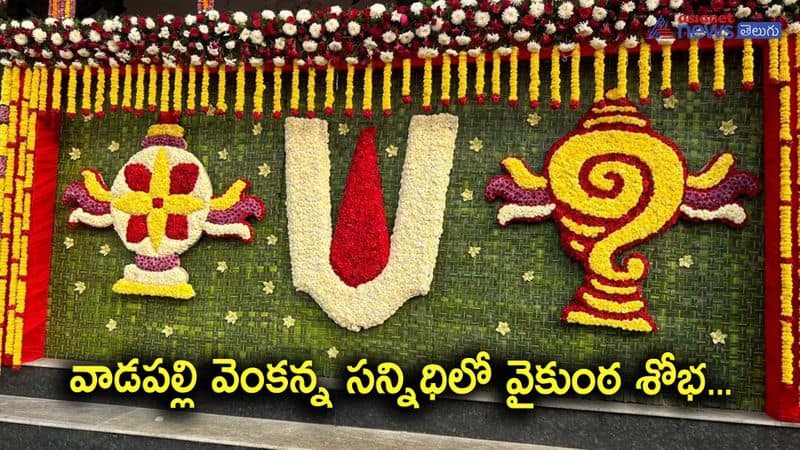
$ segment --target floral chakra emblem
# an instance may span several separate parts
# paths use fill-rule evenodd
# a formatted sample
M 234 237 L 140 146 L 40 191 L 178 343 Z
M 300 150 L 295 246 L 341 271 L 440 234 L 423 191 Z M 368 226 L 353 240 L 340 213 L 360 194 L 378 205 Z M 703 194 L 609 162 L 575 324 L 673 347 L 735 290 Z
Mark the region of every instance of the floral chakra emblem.
M 169 297 L 188 300 L 196 294 L 188 281 L 188 274 L 180 265 L 179 256 L 197 242 L 203 233 L 218 237 L 235 237 L 249 243 L 254 239 L 254 232 L 247 220 L 250 216 L 260 220 L 266 212 L 263 203 L 258 197 L 247 195 L 250 184 L 247 180 L 239 179 L 221 196 L 213 198 L 211 184 L 206 170 L 195 156 L 186 150 L 187 144 L 183 136 L 183 128 L 176 124 L 158 124 L 150 127 L 139 152 L 133 155 L 117 175 L 110 189 L 95 169 L 84 169 L 81 174 L 84 181 L 70 184 L 63 195 L 63 201 L 68 204 L 75 203 L 79 206 L 71 211 L 68 221 L 70 225 L 76 226 L 81 223 L 96 228 L 114 227 L 127 249 L 136 253 L 134 264 L 126 265 L 123 276 L 112 287 L 114 293 Z
M 743 227 L 748 217 L 738 198 L 757 194 L 759 188 L 756 176 L 734 169 L 735 160 L 729 152 L 716 155 L 704 169 L 694 174 L 688 171 L 684 156 L 676 144 L 651 129 L 649 121 L 629 101 L 620 100 L 596 105 L 579 121 L 576 129 L 555 143 L 547 152 L 542 175 L 536 174 L 518 157 L 508 157 L 501 162 L 507 175 L 492 177 L 484 190 L 488 202 L 500 198 L 504 201 L 496 216 L 502 227 L 514 221 L 539 222 L 552 216 L 559 228 L 562 247 L 572 258 L 582 263 L 586 276 L 572 303 L 562 311 L 562 319 L 568 323 L 603 326 L 646 332 L 655 331 L 658 327 L 648 312 L 640 284 L 647 274 L 650 262 L 640 253 L 622 254 L 662 232 L 676 223 L 680 216 L 692 221 L 721 221 L 732 227 Z

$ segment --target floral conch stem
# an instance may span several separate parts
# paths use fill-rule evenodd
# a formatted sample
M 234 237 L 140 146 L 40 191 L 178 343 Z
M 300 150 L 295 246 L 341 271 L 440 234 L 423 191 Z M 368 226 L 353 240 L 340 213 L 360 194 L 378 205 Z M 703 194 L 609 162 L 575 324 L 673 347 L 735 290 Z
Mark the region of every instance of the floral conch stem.
M 188 281 L 188 273 L 180 265 L 179 255 L 195 244 L 204 233 L 216 237 L 235 237 L 248 243 L 254 240 L 254 231 L 247 219 L 252 217 L 259 220 L 265 215 L 264 203 L 257 197 L 248 195 L 249 181 L 242 179 L 235 181 L 222 196 L 212 196 L 212 187 L 205 169 L 197 158 L 187 150 L 183 128 L 174 123 L 162 123 L 150 127 L 139 151 L 125 164 L 109 189 L 97 170 L 85 168 L 81 173 L 83 181 L 70 184 L 63 195 L 64 203 L 78 205 L 70 213 L 68 222 L 72 227 L 82 224 L 97 228 L 113 227 L 127 248 L 135 253 L 134 264 L 126 265 L 123 278 L 114 283 L 112 290 L 117 293 L 190 299 L 196 294 Z

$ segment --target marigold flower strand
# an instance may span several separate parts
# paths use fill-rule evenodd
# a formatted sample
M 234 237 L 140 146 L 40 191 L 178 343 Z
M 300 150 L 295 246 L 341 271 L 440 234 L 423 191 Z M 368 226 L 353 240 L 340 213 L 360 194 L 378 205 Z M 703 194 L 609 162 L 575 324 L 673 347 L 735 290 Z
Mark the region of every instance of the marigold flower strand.
M 54 112 L 59 113 L 61 110 L 61 100 L 62 102 L 61 93 L 62 85 L 63 69 L 55 68 L 53 71 L 53 75 L 51 95 L 51 107 Z
M 135 102 L 134 111 L 137 116 L 142 116 L 144 109 L 145 85 L 145 70 L 143 64 L 137 64 L 137 70 L 136 85 Z
M 385 61 L 383 69 L 382 92 L 382 104 L 381 106 L 385 117 L 391 116 L 392 112 L 391 96 L 392 82 L 391 78 L 392 74 L 392 61 Z
M 113 112 L 117 112 L 119 105 L 119 94 L 120 74 L 120 70 L 118 66 L 113 66 L 115 67 L 111 67 L 110 76 L 109 99 L 110 110 Z
M 650 103 L 649 93 L 650 89 L 650 77 L 651 65 L 650 61 L 651 55 L 651 51 L 650 44 L 644 41 L 642 41 L 640 45 L 640 50 L 638 63 L 639 73 L 639 87 L 638 92 L 640 104 L 645 105 Z
M 105 114 L 103 110 L 105 99 L 105 86 L 106 76 L 104 68 L 97 68 L 97 81 L 95 91 L 95 96 L 94 111 L 95 115 L 99 118 L 103 118 Z
M 312 118 L 315 116 L 315 112 L 316 84 L 316 68 L 312 66 L 308 68 L 307 75 L 307 85 L 306 108 L 306 113 L 307 117 Z
M 580 66 L 581 52 L 580 45 L 576 44 L 574 48 L 571 53 L 570 94 L 570 109 L 577 109 L 580 104 Z
M 186 107 L 188 115 L 193 116 L 196 112 L 196 90 L 197 66 L 190 65 L 187 69 L 188 70 L 187 91 L 187 96 Z
M 432 94 L 432 61 L 430 57 L 424 57 L 423 76 L 423 88 L 422 111 L 428 112 L 432 110 L 431 100 Z
M 334 66 L 329 62 L 326 68 L 326 83 L 324 111 L 326 115 L 331 115 L 334 111 L 335 94 L 334 90 L 335 76 L 335 70 Z
M 519 49 L 515 45 L 512 49 L 509 59 L 509 96 L 508 101 L 510 106 L 516 106 L 518 103 L 518 61 Z
M 245 81 L 246 76 L 244 63 L 240 63 L 237 67 L 236 80 L 236 89 L 234 103 L 235 101 L 234 109 L 234 113 L 238 120 L 244 118 L 245 90 Z
M 253 95 L 253 110 L 252 115 L 254 120 L 258 122 L 262 119 L 263 113 L 264 92 L 266 88 L 264 80 L 264 71 L 263 67 L 255 67 L 255 87 Z
M 475 88 L 476 100 L 478 104 L 483 104 L 485 101 L 485 53 L 480 53 L 476 58 L 476 75 Z
M 664 97 L 669 97 L 673 94 L 671 82 L 671 71 L 672 65 L 671 46 L 671 42 L 666 42 L 662 44 L 662 55 L 661 88 L 661 95 Z
M 274 119 L 280 119 L 282 115 L 282 98 L 282 76 L 283 68 L 276 65 L 273 69 L 273 110 L 272 114 Z
M 183 93 L 183 69 L 179 67 L 175 69 L 174 78 L 173 101 L 173 112 L 178 115 L 182 113 Z
M 225 114 L 227 110 L 226 95 L 226 83 L 227 73 L 225 67 L 220 67 L 217 71 L 218 80 L 217 95 L 216 114 L 221 115 Z
M 410 83 L 411 73 L 411 58 L 404 58 L 402 62 L 402 82 L 401 91 L 402 99 L 403 103 L 407 104 L 411 103 Z
M 753 45 L 751 39 L 745 39 L 743 43 L 742 72 L 742 85 L 744 90 L 752 90 L 754 87 L 754 72 Z
M 170 104 L 170 97 L 169 95 L 171 88 L 169 67 L 163 66 L 161 73 L 161 86 L 159 108 L 159 113 L 165 113 L 169 112 Z
M 724 42 L 722 38 L 716 38 L 714 41 L 714 68 L 713 91 L 715 96 L 721 96 L 725 94 L 725 88 L 724 84 L 725 80 L 724 50 L 723 45 Z M 787 55 L 787 61 L 788 59 L 788 53 Z
M 354 84 L 354 75 L 355 69 L 354 64 L 348 62 L 347 64 L 345 94 L 345 115 L 348 117 L 352 117 L 353 113 L 353 106 Z
M 201 83 L 200 98 L 200 102 L 201 112 L 205 114 L 209 111 L 210 107 L 210 93 L 209 89 L 210 85 L 210 70 L 207 65 L 203 65 Z
M 151 65 L 149 68 L 148 83 L 148 110 L 155 113 L 157 105 L 156 106 L 157 98 L 157 82 L 158 76 L 157 71 L 155 65 Z
M 501 56 L 499 51 L 495 50 L 492 54 L 492 62 L 491 85 L 492 102 L 496 103 L 500 101 L 501 93 Z
M 779 64 L 779 40 L 775 39 L 769 39 L 768 42 L 768 66 L 769 82 L 772 84 L 777 84 L 779 80 L 778 66 Z
M 373 65 L 372 60 L 366 63 L 364 70 L 363 97 L 362 100 L 362 113 L 365 118 L 372 119 L 372 107 L 373 85 Z
M 529 64 L 529 103 L 531 108 L 537 108 L 540 103 L 540 86 L 541 82 L 540 77 L 540 51 L 537 49 L 531 52 Z
M 688 73 L 689 89 L 693 91 L 699 91 L 701 87 L 699 77 L 699 58 L 698 39 L 690 39 L 689 42 Z
M 88 66 L 84 66 L 82 70 L 82 85 L 81 108 L 81 112 L 84 117 L 89 117 L 91 114 L 92 101 L 91 90 L 92 83 L 91 82 L 91 68 Z
M 300 91 L 299 84 L 300 73 L 299 69 L 300 65 L 299 61 L 294 61 L 292 64 L 292 68 L 290 86 L 291 90 L 290 97 L 290 114 L 293 116 L 299 116 Z
M 461 51 L 458 55 L 458 75 L 457 98 L 458 103 L 462 105 L 466 104 L 468 100 L 467 96 L 468 86 L 468 56 L 466 51 Z
M 555 47 L 551 51 L 551 72 L 550 95 L 551 99 L 550 104 L 551 109 L 559 109 L 561 106 L 560 81 L 560 56 L 559 52 Z
M 133 73 L 133 66 L 128 63 L 125 67 L 125 71 L 123 83 L 122 98 L 122 110 L 127 113 L 129 113 L 133 110 L 132 105 L 132 95 Z
M 446 53 L 442 54 L 441 81 L 440 87 L 441 91 L 441 95 L 440 99 L 442 106 L 447 107 L 451 105 L 450 91 L 451 83 L 451 65 L 452 59 L 450 55 Z

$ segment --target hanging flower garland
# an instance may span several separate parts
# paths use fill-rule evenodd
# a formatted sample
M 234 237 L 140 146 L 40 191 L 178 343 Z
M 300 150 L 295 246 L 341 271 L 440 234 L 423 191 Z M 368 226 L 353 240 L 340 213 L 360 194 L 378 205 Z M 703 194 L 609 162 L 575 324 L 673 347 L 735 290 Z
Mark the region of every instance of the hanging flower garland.
M 201 85 L 200 96 L 200 103 L 201 113 L 206 114 L 210 109 L 210 94 L 209 90 L 210 84 L 210 70 L 208 66 L 204 65 L 202 71 Z
M 362 103 L 362 113 L 365 118 L 370 119 L 372 118 L 372 107 L 373 85 L 373 66 L 371 61 L 366 64 L 364 71 L 363 96 Z
M 132 105 L 132 96 L 133 74 L 133 65 L 126 65 L 123 83 L 122 98 L 122 108 L 124 112 L 129 113 L 133 110 Z
M 495 50 L 492 54 L 492 61 L 491 84 L 491 98 L 493 103 L 496 103 L 500 101 L 501 91 L 501 55 L 499 50 Z
M 306 109 L 306 113 L 307 117 L 311 118 L 315 117 L 316 85 L 316 68 L 312 66 L 313 67 L 309 67 L 307 74 L 307 86 Z
M 651 51 L 650 44 L 644 41 L 642 41 L 640 45 L 640 49 L 638 65 L 639 71 L 639 98 L 640 104 L 645 105 L 650 103 L 649 93 L 650 87 L 650 77 L 651 65 L 650 61 L 651 55 Z
M 606 41 L 599 39 L 592 39 L 591 44 L 594 50 L 594 97 L 593 99 L 594 103 L 600 104 L 604 101 L 605 95 L 605 89 L 604 85 L 605 77 L 605 53 Z
M 580 104 L 580 68 L 581 50 L 579 45 L 576 45 L 572 51 L 570 60 L 571 62 L 570 85 L 570 109 L 577 109 Z
M 62 99 L 61 96 L 62 84 L 63 70 L 58 68 L 53 70 L 53 80 L 51 94 L 51 107 L 55 113 L 59 113 L 61 110 Z
M 354 84 L 354 75 L 355 70 L 354 63 L 348 62 L 347 65 L 345 95 L 345 115 L 348 117 L 352 117 L 353 113 L 353 106 Z
M 326 70 L 326 87 L 325 92 L 324 111 L 326 115 L 332 115 L 334 111 L 335 94 L 334 91 L 335 69 L 332 64 L 328 63 Z
M 441 95 L 440 99 L 442 106 L 447 107 L 451 105 L 450 93 L 451 77 L 451 58 L 449 54 L 445 53 L 442 55 L 441 72 L 441 86 L 440 84 Z
M 187 68 L 188 72 L 187 88 L 186 107 L 186 111 L 189 116 L 194 116 L 196 113 L 196 92 L 197 72 L 198 68 L 195 66 L 191 66 Z
M 383 69 L 382 92 L 381 108 L 385 117 L 390 117 L 392 114 L 391 93 L 392 87 L 392 66 L 393 56 L 385 55 L 387 56 L 382 55 L 381 58 L 384 65 Z
M 137 67 L 136 88 L 134 111 L 137 116 L 141 116 L 143 114 L 144 106 L 145 84 L 145 70 L 144 65 L 138 63 Z
M 266 88 L 264 80 L 264 72 L 260 66 L 255 71 L 255 87 L 253 95 L 253 110 L 252 114 L 254 121 L 259 122 L 262 118 L 263 114 L 264 92 Z
M 176 67 L 174 75 L 173 103 L 173 110 L 175 114 L 179 115 L 182 113 L 183 93 L 183 69 Z
M 724 52 L 723 47 L 723 39 L 714 39 L 714 68 L 713 91 L 715 96 L 723 96 L 725 93 L 725 88 L 724 84 L 725 80 Z
M 550 65 L 551 65 L 550 96 L 551 97 L 550 104 L 551 109 L 559 109 L 561 106 L 560 83 L 560 56 L 557 48 L 552 50 Z
M 457 100 L 460 105 L 465 105 L 468 101 L 467 93 L 468 89 L 468 57 L 467 52 L 462 50 L 458 54 L 458 77 L 457 96 Z
M 516 47 L 512 47 L 509 59 L 509 92 L 508 101 L 510 106 L 515 107 L 518 103 L 518 61 L 519 49 Z
M 540 48 L 538 44 L 534 46 L 530 46 L 529 49 L 531 53 L 529 63 L 529 104 L 531 108 L 538 108 L 540 101 L 540 87 L 541 83 L 540 78 Z
M 242 119 L 244 116 L 245 92 L 245 68 L 244 64 L 240 64 L 237 68 L 236 81 L 236 89 L 234 102 L 234 113 L 237 118 Z
M 282 75 L 283 69 L 281 65 L 276 65 L 273 70 L 273 109 L 272 116 L 276 119 L 280 119 L 282 115 L 281 97 L 282 87 Z
M 82 71 L 82 83 L 81 106 L 81 112 L 84 117 L 90 117 L 91 113 L 92 100 L 91 93 L 91 87 L 92 83 L 91 70 L 89 67 L 84 67 Z
M 157 82 L 158 78 L 157 73 L 157 69 L 155 65 L 151 65 L 149 68 L 148 81 L 148 111 L 155 112 L 157 107 Z
M 742 71 L 742 87 L 746 90 L 752 90 L 754 87 L 754 70 L 753 47 L 752 40 L 746 38 L 743 42 Z
M 118 66 L 111 67 L 110 83 L 109 94 L 109 102 L 110 108 L 112 112 L 117 112 L 119 105 L 119 96 L 120 74 L 120 70 Z
M 407 104 L 411 103 L 410 79 L 411 77 L 411 58 L 404 58 L 402 62 L 402 79 L 401 94 L 403 103 Z
M 662 97 L 669 97 L 673 94 L 671 82 L 671 73 L 672 61 L 671 50 L 672 41 L 665 41 L 661 43 L 662 51 L 661 92 Z
M 223 115 L 227 111 L 226 94 L 226 78 L 227 76 L 225 68 L 220 68 L 217 72 L 218 87 L 217 88 L 217 94 L 216 115 Z
M 99 118 L 104 118 L 105 114 L 103 108 L 105 100 L 105 84 L 106 78 L 105 71 L 101 69 L 98 69 L 96 77 L 97 81 L 95 88 L 95 92 L 94 115 Z
M 689 44 L 688 69 L 688 75 L 689 89 L 693 91 L 700 91 L 699 68 L 699 58 L 698 39 L 690 39 Z

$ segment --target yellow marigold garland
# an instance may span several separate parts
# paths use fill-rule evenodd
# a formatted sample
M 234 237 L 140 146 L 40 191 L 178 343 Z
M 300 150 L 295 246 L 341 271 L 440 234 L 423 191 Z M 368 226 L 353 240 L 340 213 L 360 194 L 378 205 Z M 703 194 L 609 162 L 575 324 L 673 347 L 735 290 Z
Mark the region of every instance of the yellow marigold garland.
M 67 96 L 67 117 L 74 118 L 77 112 L 77 69 L 72 65 L 70 65 L 68 71 Z
M 155 112 L 157 107 L 157 86 L 158 74 L 155 66 L 152 64 L 149 68 L 148 81 L 148 110 L 151 112 Z
M 252 115 L 254 120 L 257 122 L 261 120 L 263 116 L 263 109 L 265 85 L 264 78 L 264 72 L 263 67 L 255 67 L 255 87 L 253 95 L 253 110 Z
M 362 102 L 362 113 L 365 118 L 372 119 L 372 107 L 373 85 L 373 64 L 370 60 L 366 65 L 364 71 L 363 95 Z
M 26 76 L 30 76 L 32 78 L 26 82 L 30 82 L 29 93 L 29 113 L 38 110 L 39 85 L 42 71 L 40 67 L 35 67 L 31 70 L 27 70 Z
M 244 116 L 245 92 L 245 67 L 244 63 L 240 63 L 237 68 L 236 81 L 236 86 L 234 111 L 235 115 L 238 119 L 242 119 Z
M 622 45 L 618 46 L 617 73 L 617 86 L 611 90 L 607 94 L 609 98 L 613 99 L 626 98 L 627 96 L 627 84 L 628 48 Z
M 335 70 L 334 66 L 329 62 L 326 68 L 326 84 L 325 93 L 324 111 L 326 115 L 330 115 L 334 113 L 335 93 L 334 89 L 335 79 Z
M 495 50 L 492 54 L 492 61 L 491 84 L 491 96 L 492 102 L 496 103 L 500 101 L 501 93 L 501 56 L 499 51 Z
M 742 72 L 742 85 L 744 90 L 752 90 L 754 87 L 754 74 L 753 45 L 751 39 L 745 39 L 743 43 Z
M 196 90 L 197 66 L 189 65 L 187 71 L 188 69 L 187 92 L 186 109 L 188 115 L 193 116 L 196 112 Z
M 227 110 L 226 95 L 226 79 L 227 75 L 226 70 L 223 66 L 217 70 L 218 80 L 217 95 L 216 114 L 221 115 L 225 114 Z
M 105 100 L 105 84 L 106 76 L 105 72 L 103 68 L 97 68 L 97 82 L 95 90 L 95 94 L 94 113 L 98 118 L 102 118 L 106 115 L 103 109 Z
M 47 109 L 47 98 L 49 85 L 48 81 L 49 73 L 48 69 L 43 66 L 40 70 L 39 90 L 38 97 L 38 104 L 37 102 L 39 112 L 45 112 Z
M 120 70 L 118 66 L 113 66 L 110 71 L 111 75 L 110 77 L 109 100 L 110 108 L 112 112 L 117 112 L 119 105 L 119 96 L 120 74 Z
M 768 68 L 769 82 L 772 84 L 777 84 L 779 80 L 779 41 L 775 39 L 768 39 Z
M 553 109 L 559 109 L 561 106 L 560 81 L 560 55 L 558 49 L 554 48 L 551 51 L 551 66 L 550 97 L 550 107 Z
M 401 94 L 403 103 L 407 104 L 411 102 L 410 84 L 411 72 L 411 58 L 404 58 L 402 62 L 402 79 Z
M 513 47 L 509 59 L 509 97 L 508 101 L 510 106 L 516 106 L 518 103 L 518 58 L 519 50 L 517 47 Z
M 442 56 L 442 65 L 441 82 L 440 86 L 441 94 L 440 100 L 442 105 L 448 108 L 451 104 L 450 92 L 451 82 L 451 58 L 449 54 L 445 53 Z
M 431 100 L 432 94 L 432 61 L 430 57 L 426 57 L 424 60 L 423 85 L 423 92 L 422 107 L 423 111 L 428 112 L 432 110 Z
M 144 107 L 145 83 L 144 81 L 145 77 L 145 70 L 143 64 L 138 64 L 137 66 L 136 89 L 134 110 L 137 115 L 142 115 Z
M 201 112 L 205 114 L 209 111 L 210 107 L 210 70 L 207 65 L 203 65 L 202 72 L 201 82 L 200 97 L 200 104 Z
M 183 68 L 179 67 L 175 69 L 174 79 L 173 102 L 173 112 L 178 115 L 182 112 L 183 92 Z
M 645 105 L 650 103 L 649 92 L 650 91 L 651 51 L 650 44 L 649 44 L 643 40 L 640 45 L 640 50 L 638 63 L 639 73 L 639 87 L 638 92 L 640 104 Z
M 125 72 L 123 84 L 122 99 L 122 108 L 124 112 L 132 112 L 132 84 L 133 82 L 132 65 L 128 64 L 125 67 Z
M 384 116 L 387 117 L 391 116 L 392 112 L 391 96 L 392 82 L 391 75 L 392 77 L 392 61 L 384 62 L 383 72 L 382 89 L 382 108 Z
M 282 76 L 283 68 L 276 65 L 273 69 L 273 105 L 272 114 L 275 119 L 280 119 L 282 115 L 282 106 L 281 102 L 282 92 Z
M 462 105 L 466 104 L 468 100 L 467 96 L 468 86 L 468 56 L 466 51 L 461 51 L 458 55 L 458 75 L 457 98 L 458 103 Z
M 666 42 L 661 44 L 662 50 L 661 90 L 661 95 L 664 97 L 669 97 L 673 94 L 671 82 L 672 61 L 671 50 L 671 42 Z
M 61 94 L 62 84 L 63 70 L 59 68 L 55 68 L 53 71 L 53 77 L 51 95 L 51 109 L 57 113 L 61 112 Z
M 714 68 L 713 91 L 716 96 L 721 96 L 725 94 L 725 75 L 723 39 L 717 37 L 714 41 Z
M 354 79 L 355 71 L 354 64 L 348 62 L 347 64 L 345 94 L 345 115 L 352 118 L 353 112 Z
M 541 82 L 540 77 L 540 52 L 538 49 L 531 52 L 529 64 L 529 86 L 528 90 L 529 98 L 529 103 L 531 108 L 537 108 L 540 103 L 540 86 Z
M 699 56 L 698 39 L 690 39 L 689 44 L 688 71 L 688 75 L 689 89 L 693 91 L 699 91 L 701 87 L 699 77 Z
M 793 137 L 791 127 L 791 98 L 789 62 L 788 40 L 784 33 L 779 42 L 779 65 L 776 82 L 782 83 L 779 92 L 779 137 L 781 145 L 780 150 L 780 181 L 779 198 L 781 203 L 779 224 L 780 230 L 779 245 L 780 257 L 785 261 L 781 263 L 781 340 L 781 382 L 789 384 L 794 383 L 794 356 L 793 352 L 794 336 L 791 325 L 793 312 L 792 300 L 794 293 L 791 258 L 793 254 L 792 205 L 793 190 L 791 177 L 792 167 L 792 143 Z M 773 55 L 770 55 L 770 72 L 772 72 Z
M 170 73 L 168 68 L 164 65 L 161 72 L 161 89 L 160 94 L 159 113 L 165 113 L 169 112 L 170 108 L 170 98 L 169 93 L 171 89 L 170 77 Z
M 300 66 L 299 61 L 295 60 L 292 64 L 291 80 L 290 91 L 290 114 L 293 116 L 299 116 L 300 91 L 299 85 L 300 73 Z
M 312 118 L 315 116 L 315 112 L 316 106 L 315 107 L 316 87 L 316 68 L 312 66 L 308 68 L 307 77 L 307 90 L 306 103 L 307 117 Z
M 91 68 L 88 66 L 84 66 L 82 70 L 82 84 L 81 107 L 81 112 L 84 117 L 89 117 L 91 114 L 92 103 L 91 88 Z
M 789 44 L 788 37 L 787 33 L 782 33 L 779 43 L 779 81 L 784 84 L 790 80 L 789 48 Z
M 12 193 L 15 179 L 14 172 L 16 165 L 16 153 L 13 148 L 17 140 L 18 129 L 17 124 L 17 118 L 20 90 L 19 84 L 20 70 L 17 66 L 10 69 L 4 69 L 2 102 L 9 105 L 9 125 L 2 125 L 8 132 L 3 134 L 2 150 L 7 156 L 7 174 L 3 180 L 3 192 Z M 3 202 L 2 229 L 2 239 L 0 239 L 0 276 L 9 277 L 11 248 L 12 224 L 14 222 L 12 196 L 6 195 L 1 197 Z M 6 293 L 11 287 L 7 280 L 0 284 L 0 299 L 6 300 Z M 0 324 L 4 324 L 7 307 L 4 301 L 2 311 L 0 311 Z M 3 331 L 8 331 L 6 327 L 0 327 L 0 343 L 4 342 Z M 7 325 L 13 327 L 13 322 Z M 0 355 L 4 350 L 0 348 Z M 10 315 L 14 311 L 9 311 Z
M 477 103 L 482 104 L 485 102 L 485 59 L 486 57 L 484 53 L 480 53 L 476 58 L 476 74 L 475 89 L 476 99 Z
M 580 45 L 577 43 L 571 53 L 570 93 L 570 109 L 577 109 L 580 104 L 580 66 L 581 52 Z

